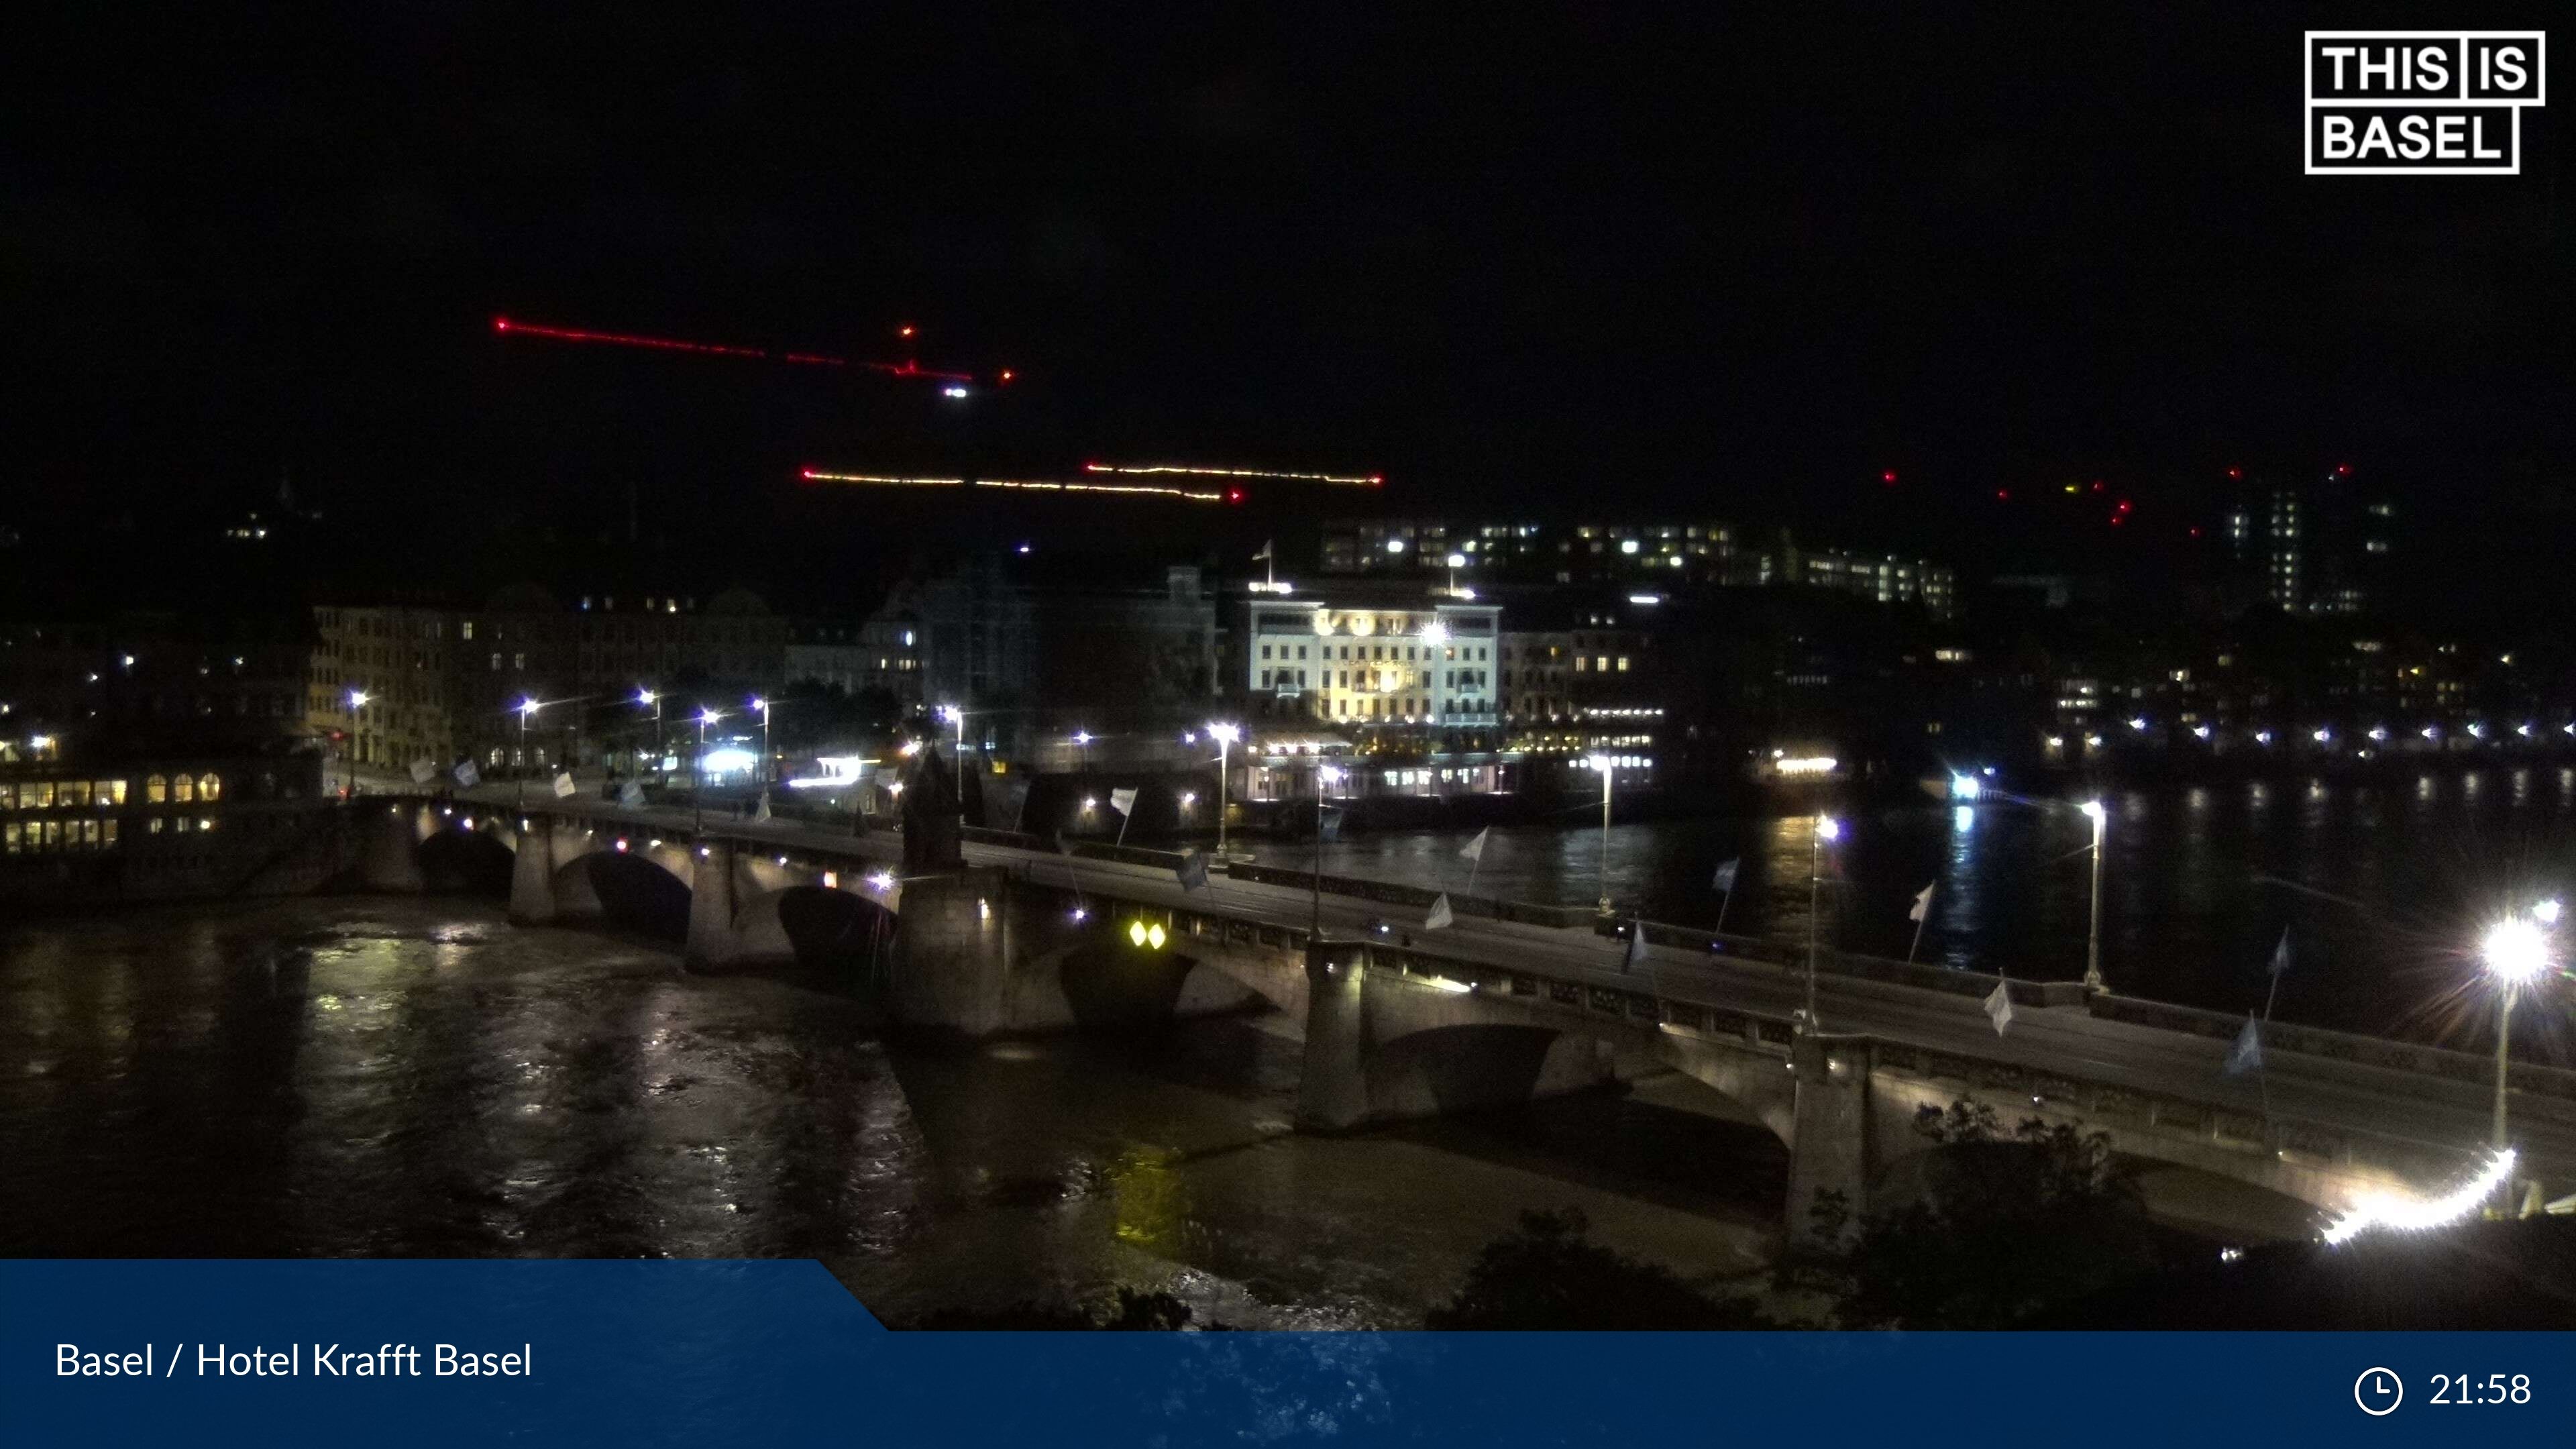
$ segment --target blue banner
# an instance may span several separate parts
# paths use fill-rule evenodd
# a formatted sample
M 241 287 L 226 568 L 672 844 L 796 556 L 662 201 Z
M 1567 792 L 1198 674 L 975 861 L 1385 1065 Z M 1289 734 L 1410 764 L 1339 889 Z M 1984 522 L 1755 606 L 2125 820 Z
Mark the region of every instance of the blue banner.
M 2565 1370 L 2570 1339 L 2550 1334 L 1403 1334 L 886 1332 L 823 1268 L 811 1262 L 527 1261 L 25 1261 L 0 1263 L 0 1445 L 191 1444 L 717 1444 L 782 1441 L 881 1444 L 1472 1444 L 1796 1441 L 2167 1446 L 2188 1441 L 2303 1443 L 2329 1432 L 2376 1445 L 2455 1444 L 2474 1434 L 2527 1443 L 2565 1442 L 2576 1427 L 2576 1377 Z

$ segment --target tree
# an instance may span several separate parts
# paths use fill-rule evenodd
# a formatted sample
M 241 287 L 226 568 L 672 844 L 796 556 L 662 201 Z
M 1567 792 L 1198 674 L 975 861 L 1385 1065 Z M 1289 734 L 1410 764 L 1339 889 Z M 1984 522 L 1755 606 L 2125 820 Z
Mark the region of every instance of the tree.
M 1927 1159 L 1920 1199 L 1853 1224 L 1839 1194 L 1820 1197 L 1811 1242 L 1782 1260 L 1781 1287 L 1829 1295 L 1843 1326 L 1931 1329 L 1999 1328 L 2174 1260 L 2169 1237 L 2147 1220 L 2132 1170 L 2113 1156 L 2107 1135 L 2027 1119 L 2007 1138 L 1991 1107 L 1960 1100 L 1947 1109 L 1923 1107 L 1913 1127 L 1938 1145 Z
M 1432 1329 L 1557 1330 L 1737 1329 L 1773 1326 L 1747 1305 L 1714 1299 L 1695 1290 L 1666 1267 L 1639 1260 L 1587 1241 L 1588 1221 L 1579 1209 L 1523 1212 L 1518 1229 L 1485 1246 L 1455 1298 L 1427 1312 L 1425 1326 Z

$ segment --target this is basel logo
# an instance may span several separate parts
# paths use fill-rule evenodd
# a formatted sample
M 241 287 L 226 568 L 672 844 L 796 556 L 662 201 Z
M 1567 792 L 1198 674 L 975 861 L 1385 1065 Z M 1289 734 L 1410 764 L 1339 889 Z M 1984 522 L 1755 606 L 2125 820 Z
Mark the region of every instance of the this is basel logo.
M 2309 31 L 2305 33 L 2306 89 L 2305 171 L 2311 175 L 2519 175 L 2522 110 L 2545 104 L 2545 33 L 2537 31 Z

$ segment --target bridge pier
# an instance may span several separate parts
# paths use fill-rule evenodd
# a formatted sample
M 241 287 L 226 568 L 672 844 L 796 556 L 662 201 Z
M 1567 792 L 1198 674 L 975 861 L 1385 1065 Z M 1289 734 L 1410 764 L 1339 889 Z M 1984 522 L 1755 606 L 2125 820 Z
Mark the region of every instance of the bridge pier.
M 553 881 L 553 843 L 556 826 L 554 819 L 541 815 L 522 820 L 517 840 L 507 918 L 515 925 L 540 925 L 553 923 L 557 915 Z
M 1813 1209 L 1824 1194 L 1838 1194 L 1848 1213 L 1846 1232 L 1868 1211 L 1873 1162 L 1871 1091 L 1874 1050 L 1870 1038 L 1802 1033 L 1791 1043 L 1791 1063 L 1795 1080 L 1786 1227 L 1792 1240 L 1816 1235 Z
M 1301 1131 L 1344 1132 L 1363 1123 L 1370 1116 L 1365 1063 L 1364 995 L 1368 971 L 1366 944 L 1310 942 L 1307 953 L 1307 1006 L 1304 1054 L 1295 1124 Z
M 731 964 L 741 954 L 741 944 L 735 928 L 736 900 L 736 849 L 727 842 L 702 843 L 692 851 L 690 884 L 691 894 L 683 963 L 696 970 Z
M 358 863 L 360 882 L 370 892 L 412 894 L 425 890 L 427 882 L 419 860 L 418 845 L 426 833 L 425 806 L 394 804 L 379 809 L 369 803 L 361 806 L 362 824 Z
M 905 881 L 888 1003 L 894 1017 L 909 1027 L 976 1040 L 1034 1023 L 1015 1021 L 1010 1008 L 1009 968 L 1012 939 L 1012 894 L 1006 872 L 990 868 L 972 868 Z

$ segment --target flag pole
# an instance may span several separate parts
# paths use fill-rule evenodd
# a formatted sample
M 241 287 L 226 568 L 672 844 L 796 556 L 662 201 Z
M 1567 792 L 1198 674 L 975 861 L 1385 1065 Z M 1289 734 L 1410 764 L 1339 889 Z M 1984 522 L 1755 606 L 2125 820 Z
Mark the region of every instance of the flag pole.
M 1717 921 L 1716 933 L 1721 935 L 1725 933 L 1726 915 L 1731 904 L 1732 888 L 1722 891 L 1721 908 Z
M 1906 960 L 1909 965 L 1914 963 L 1930 912 L 1927 904 L 1915 923 L 1917 927 L 1910 944 Z

